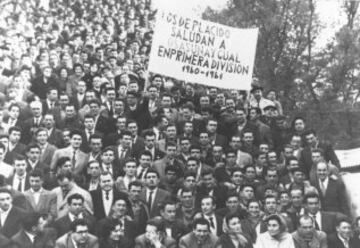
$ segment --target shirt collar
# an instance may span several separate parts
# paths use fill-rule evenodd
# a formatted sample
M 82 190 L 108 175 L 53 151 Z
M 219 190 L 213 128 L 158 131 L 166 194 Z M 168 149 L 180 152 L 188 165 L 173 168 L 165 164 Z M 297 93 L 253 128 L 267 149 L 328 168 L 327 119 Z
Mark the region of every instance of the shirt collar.
M 35 194 L 38 193 L 42 193 L 43 189 L 44 188 L 40 188 L 37 192 L 35 191 L 31 188 L 30 189 L 31 193 Z

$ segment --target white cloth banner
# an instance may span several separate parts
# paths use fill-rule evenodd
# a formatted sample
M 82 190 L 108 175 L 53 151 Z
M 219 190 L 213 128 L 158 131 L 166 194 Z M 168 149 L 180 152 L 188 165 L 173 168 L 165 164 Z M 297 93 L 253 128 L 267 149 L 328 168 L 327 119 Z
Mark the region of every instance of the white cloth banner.
M 243 90 L 250 90 L 251 86 L 253 68 L 257 43 L 258 29 L 238 29 L 215 23 L 195 18 L 164 10 L 159 10 L 157 15 L 153 38 L 149 64 L 149 71 L 189 82 L 224 88 Z
M 341 166 L 341 168 L 347 168 L 351 167 L 358 166 L 360 165 L 360 148 L 354 148 L 356 149 L 344 150 L 335 150 L 335 152 L 340 162 Z

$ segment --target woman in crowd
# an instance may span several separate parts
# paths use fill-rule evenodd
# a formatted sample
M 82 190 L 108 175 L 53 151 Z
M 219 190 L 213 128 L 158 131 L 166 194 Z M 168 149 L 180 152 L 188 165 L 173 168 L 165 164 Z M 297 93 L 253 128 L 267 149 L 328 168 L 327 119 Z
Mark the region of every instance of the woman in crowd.
M 256 248 L 295 248 L 295 246 L 293 240 L 292 235 L 287 232 L 286 227 L 285 220 L 279 215 L 273 214 L 275 215 L 270 215 L 266 220 L 267 226 L 267 230 L 266 232 L 259 235 L 256 242 L 255 247 Z
M 121 223 L 114 219 L 107 221 L 103 227 L 102 233 L 100 241 L 100 248 L 129 248 L 133 247 L 133 246 L 132 242 L 125 237 L 123 235 L 123 228 Z
M 252 243 L 250 239 L 246 238 L 242 229 L 241 221 L 239 216 L 237 214 L 233 213 L 231 214 L 230 214 L 225 217 L 224 234 L 220 236 L 215 246 L 217 248 L 253 248 Z

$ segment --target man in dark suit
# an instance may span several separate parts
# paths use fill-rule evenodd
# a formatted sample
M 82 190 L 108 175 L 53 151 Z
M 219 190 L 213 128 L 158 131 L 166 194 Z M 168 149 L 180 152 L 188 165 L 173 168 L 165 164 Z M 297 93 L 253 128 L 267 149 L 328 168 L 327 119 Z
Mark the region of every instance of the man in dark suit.
M 128 215 L 133 216 L 131 208 L 130 203 L 126 194 L 122 192 L 117 191 L 114 187 L 114 181 L 110 172 L 103 172 L 100 176 L 100 185 L 101 189 L 90 192 L 92 199 L 94 203 L 94 215 L 98 221 L 110 215 L 112 205 L 116 199 L 121 198 L 126 199 L 128 210 Z
M 104 227 L 109 221 L 116 220 L 121 223 L 122 228 L 123 226 L 124 236 L 125 236 L 130 240 L 134 240 L 137 235 L 140 234 L 139 230 L 137 229 L 136 224 L 132 219 L 131 217 L 127 215 L 127 200 L 124 198 L 118 198 L 116 199 L 115 199 L 111 208 L 111 215 L 98 221 L 97 226 L 97 232 L 96 232 L 98 236 L 101 235 L 102 231 Z
M 143 151 L 145 148 L 144 138 L 138 135 L 138 125 L 135 120 L 128 120 L 127 125 L 127 130 L 129 130 L 131 132 L 132 136 L 132 143 L 131 148 L 132 154 L 136 159 L 137 157 L 141 151 Z
M 20 191 L 18 192 L 24 192 L 30 188 L 29 178 L 29 174 L 26 172 L 27 164 L 26 159 L 25 157 L 21 155 L 17 155 L 14 159 L 14 168 L 15 170 L 14 175 L 11 176 L 6 180 L 8 185 L 12 185 L 13 189 Z
M 98 239 L 96 236 L 89 234 L 89 230 L 90 230 L 86 221 L 87 220 L 81 219 L 77 219 L 72 222 L 70 226 L 70 232 L 65 234 L 56 240 L 55 247 L 56 248 L 77 248 L 81 247 L 88 248 L 98 248 L 99 246 Z
M 228 142 L 226 137 L 222 135 L 217 133 L 218 125 L 218 121 L 215 119 L 209 119 L 207 122 L 206 126 L 206 130 L 209 134 L 210 142 L 212 146 L 217 145 L 222 147 L 225 148 L 228 146 Z
M 21 221 L 24 216 L 25 216 L 25 212 L 19 208 L 14 206 L 13 206 L 12 202 L 13 198 L 13 195 L 10 190 L 1 187 L 0 192 L 0 222 L 1 226 L 0 229 L 0 233 L 7 237 L 7 238 L 11 238 L 13 235 L 17 233 L 21 226 Z
M 144 141 L 145 149 L 143 150 L 147 150 L 151 152 L 153 161 L 155 161 L 161 159 L 165 156 L 165 153 L 163 152 L 155 146 L 155 139 L 156 135 L 155 134 L 152 130 L 147 130 L 149 131 L 145 131 L 143 135 L 144 135 Z
M 54 88 L 58 90 L 59 90 L 59 85 L 57 81 L 53 76 L 52 78 L 52 70 L 50 66 L 45 66 L 42 71 L 42 75 L 36 78 L 32 81 L 31 91 L 37 95 L 40 99 L 44 99 L 46 98 L 46 94 L 50 88 Z
M 158 189 L 159 181 L 159 174 L 156 170 L 149 168 L 151 169 L 148 169 L 145 175 L 145 187 L 142 191 L 140 195 L 140 200 L 145 201 L 148 206 L 148 208 L 150 212 L 150 218 L 161 215 L 160 214 L 159 203 L 161 203 L 170 198 L 170 193 L 166 191 L 159 188 Z
M 56 238 L 56 231 L 50 228 L 45 228 L 43 227 L 46 220 L 44 220 L 41 214 L 37 213 L 30 213 L 26 214 L 22 220 L 22 229 L 10 239 L 13 243 L 13 248 L 34 248 L 32 247 L 47 248 L 54 247 Z
M 223 232 L 223 217 L 217 214 L 216 213 L 215 211 L 217 207 L 215 201 L 215 199 L 211 196 L 204 196 L 201 200 L 201 212 L 197 213 L 194 218 L 204 218 L 209 222 L 210 226 L 210 232 L 214 235 L 219 236 L 224 233 Z
M 128 119 L 132 119 L 136 121 L 139 125 L 139 130 L 140 132 L 150 127 L 151 119 L 150 114 L 148 108 L 148 100 L 149 99 L 145 98 L 141 101 L 140 99 L 140 95 L 136 92 L 132 91 L 127 91 L 127 95 L 126 98 L 127 104 L 125 110 L 125 114 Z
M 177 130 L 179 131 L 180 135 L 184 129 L 184 127 L 185 123 L 190 121 L 191 122 L 193 123 L 193 133 L 196 137 L 197 136 L 199 135 L 201 131 L 205 131 L 206 128 L 204 127 L 206 126 L 205 122 L 201 119 L 194 118 L 194 104 L 191 102 L 190 102 L 183 104 L 181 107 L 183 115 L 183 120 L 179 121 L 177 124 Z
M 336 226 L 336 233 L 334 233 L 330 235 L 328 235 L 328 247 L 331 248 L 357 248 L 359 247 L 355 240 L 352 236 L 352 223 L 350 219 L 346 218 L 341 218 L 337 221 Z
M 160 205 L 160 213 L 165 223 L 165 229 L 168 237 L 169 236 L 170 236 L 177 241 L 183 236 L 190 231 L 181 220 L 177 219 L 176 218 L 176 211 L 177 205 L 176 207 L 176 202 L 168 200 L 161 204 Z
M 40 157 L 41 151 L 40 147 L 36 144 L 29 144 L 26 150 L 26 155 L 27 159 L 26 161 L 27 163 L 26 172 L 29 173 L 34 170 L 40 170 L 44 172 L 45 168 L 47 169 L 47 173 L 49 171 L 49 167 L 47 167 L 41 162 L 40 161 Z
M 306 213 L 312 217 L 315 221 L 315 225 L 316 229 L 324 232 L 328 235 L 334 233 L 335 233 L 336 229 L 335 228 L 337 225 L 337 219 L 342 217 L 346 217 L 344 215 L 340 213 L 330 212 L 320 211 L 320 200 L 319 196 L 315 193 L 309 193 L 304 196 L 304 202 L 305 206 L 304 206 Z
M 91 215 L 85 210 L 84 209 L 84 200 L 83 196 L 77 193 L 70 195 L 67 200 L 68 206 L 68 213 L 64 216 L 60 218 L 55 221 L 53 226 L 56 230 L 57 232 L 57 236 L 59 237 L 70 231 L 71 227 L 71 223 L 78 219 L 83 219 L 87 221 L 88 225 L 90 231 L 93 231 L 95 226 L 95 222 L 96 222 L 95 218 Z
M 227 188 L 224 186 L 217 183 L 214 177 L 213 171 L 214 170 L 210 169 L 208 170 L 204 170 L 202 174 L 202 178 L 203 182 L 197 189 L 197 193 L 196 197 L 195 204 L 196 207 L 200 207 L 202 198 L 210 195 L 214 198 L 215 204 L 218 208 L 223 208 L 227 206 L 225 205 L 227 193 Z
M 85 102 L 85 101 L 86 83 L 83 81 L 81 80 L 77 82 L 76 87 L 76 94 L 74 91 L 72 98 L 69 100 L 76 106 L 74 107 L 78 110 L 82 108 L 84 106 Z
M 109 122 L 107 118 L 101 115 L 100 114 L 100 109 L 101 105 L 99 101 L 97 100 L 93 100 L 89 102 L 90 109 L 90 113 L 95 119 L 95 131 L 102 133 L 105 135 L 109 134 L 112 131 L 110 130 L 109 129 L 108 124 Z
M 22 144 L 20 141 L 22 135 L 22 131 L 20 127 L 14 126 L 15 127 L 11 127 L 8 132 L 9 134 L 9 144 L 8 151 L 14 155 L 17 154 L 25 155 L 26 147 L 26 145 Z
M 36 145 L 40 150 L 39 158 L 36 160 L 38 160 L 38 164 L 41 165 L 44 172 L 48 172 L 50 170 L 50 166 L 52 158 L 54 154 L 57 149 L 56 147 L 48 142 L 49 137 L 48 132 L 46 128 L 39 128 L 36 133 L 35 135 Z M 34 145 L 32 145 L 28 147 L 29 149 Z M 29 159 L 30 161 L 30 156 Z
M 307 173 L 308 176 L 313 165 L 313 163 L 311 153 L 313 149 L 321 149 L 323 152 L 323 156 L 326 162 L 332 161 L 331 162 L 332 164 L 339 168 L 340 168 L 340 163 L 336 155 L 332 146 L 329 142 L 324 141 L 320 141 L 316 135 L 316 132 L 313 130 L 308 130 L 303 133 L 303 136 L 305 140 L 307 145 L 301 152 L 299 161 L 301 165 L 302 166 L 306 169 Z
M 110 133 L 105 136 L 104 141 L 104 146 L 116 146 L 118 145 L 118 141 L 120 140 L 122 132 L 126 130 L 126 126 L 127 118 L 124 116 L 118 116 L 116 119 L 115 123 L 116 129 L 115 131 Z
M 323 162 L 319 162 L 317 165 L 317 176 L 318 180 L 314 184 L 319 193 L 322 209 L 324 211 L 339 212 L 349 216 L 350 212 L 348 206 L 348 202 L 347 200 L 345 186 L 343 182 L 339 179 L 332 177 L 334 176 L 329 176 L 329 168 L 327 163 Z
M 121 132 L 120 136 L 119 137 L 118 146 L 116 146 L 116 160 L 122 162 L 122 165 L 126 159 L 131 157 L 133 156 L 132 151 L 132 135 L 130 131 L 124 130 L 126 131 Z
M 101 168 L 102 172 L 107 172 L 111 173 L 112 176 L 114 181 L 116 181 L 118 177 L 123 175 L 124 173 L 122 166 L 118 163 L 120 163 L 116 158 L 115 152 L 112 147 L 106 147 L 101 153 L 100 162 L 101 160 Z
M 84 120 L 84 127 L 86 127 L 82 130 L 81 130 L 83 138 L 83 141 L 81 146 L 81 150 L 87 153 L 90 152 L 91 148 L 90 147 L 90 138 L 95 134 L 101 137 L 103 136 L 103 134 L 95 130 L 95 117 L 94 117 L 91 115 L 85 115 Z
M 55 118 L 53 114 L 48 113 L 44 115 L 43 119 L 43 123 L 47 131 L 48 135 L 48 142 L 53 145 L 59 148 L 61 148 L 61 147 L 63 143 L 63 136 L 62 131 L 56 128 L 55 123 Z

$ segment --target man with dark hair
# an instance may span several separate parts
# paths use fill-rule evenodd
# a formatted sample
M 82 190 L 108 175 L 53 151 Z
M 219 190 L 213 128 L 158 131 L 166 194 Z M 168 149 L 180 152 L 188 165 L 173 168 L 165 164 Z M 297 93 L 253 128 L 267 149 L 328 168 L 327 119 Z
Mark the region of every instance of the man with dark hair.
M 87 221 L 90 230 L 92 230 L 96 221 L 94 217 L 85 210 L 84 205 L 84 197 L 81 195 L 77 193 L 71 195 L 67 198 L 68 212 L 66 215 L 58 219 L 54 222 L 54 228 L 56 229 L 57 233 L 57 237 L 59 237 L 70 231 L 71 223 L 78 219 L 83 219 Z
M 84 208 L 91 214 L 93 214 L 93 202 L 89 192 L 81 188 L 75 183 L 74 178 L 71 172 L 67 171 L 63 171 L 58 173 L 56 177 L 59 186 L 53 189 L 52 191 L 56 196 L 57 210 L 57 214 L 58 218 L 65 216 L 68 212 L 68 204 L 67 200 L 70 195 L 77 193 L 82 195 L 85 200 L 84 204 Z
M 152 168 L 148 169 L 145 175 L 145 186 L 142 191 L 140 195 L 140 199 L 148 205 L 148 207 L 150 214 L 150 218 L 152 218 L 159 215 L 160 213 L 158 206 L 159 204 L 160 203 L 170 198 L 170 193 L 158 187 L 160 178 L 158 172 Z
M 210 232 L 210 225 L 208 221 L 204 218 L 199 218 L 194 220 L 192 233 L 191 232 L 187 234 L 181 238 L 179 244 L 179 248 L 209 248 L 214 247 L 218 239 L 218 237 Z
M 92 199 L 94 203 L 94 215 L 98 221 L 99 220 L 106 217 L 110 215 L 112 204 L 119 198 L 127 199 L 126 200 L 128 211 L 128 215 L 132 217 L 133 215 L 130 207 L 130 203 L 126 194 L 117 190 L 114 186 L 114 181 L 112 176 L 110 172 L 104 171 L 100 176 L 100 189 L 95 190 L 90 192 Z
M 133 241 L 138 234 L 140 234 L 139 229 L 137 229 L 136 224 L 128 214 L 128 212 L 127 199 L 123 198 L 119 198 L 115 199 L 111 207 L 111 214 L 108 216 L 98 221 L 96 231 L 99 237 L 100 233 L 101 235 L 101 231 L 106 223 L 113 220 L 117 220 L 121 225 L 124 236 L 128 237 L 129 240 Z
M 174 143 L 168 142 L 166 145 L 166 153 L 165 157 L 154 162 L 153 167 L 153 168 L 159 172 L 160 178 L 164 178 L 165 174 L 165 170 L 167 166 L 171 165 L 175 167 L 176 169 L 177 174 L 180 178 L 183 175 L 184 171 L 184 166 L 182 162 L 176 158 L 177 149 L 177 145 Z
M 328 235 L 328 247 L 331 248 L 357 248 L 358 244 L 352 236 L 352 222 L 350 219 L 346 218 L 339 218 L 336 223 L 336 233 L 335 233 Z
M 28 173 L 36 169 L 40 170 L 44 172 L 46 168 L 46 170 L 47 174 L 49 171 L 49 167 L 44 165 L 40 160 L 41 149 L 40 148 L 37 144 L 31 144 L 27 146 L 26 153 L 27 161 L 26 159 L 27 165 L 26 170 Z
M 344 215 L 332 212 L 328 212 L 320 210 L 320 198 L 318 194 L 314 193 L 310 193 L 304 196 L 304 204 L 305 212 L 312 217 L 315 221 L 314 220 L 316 230 L 320 230 L 324 232 L 328 235 L 335 232 L 336 230 L 337 222 L 337 218 L 345 217 L 344 216 Z
M 32 211 L 40 213 L 49 215 L 50 219 L 55 219 L 57 214 L 56 203 L 56 195 L 49 191 L 44 189 L 43 186 L 44 176 L 41 170 L 35 169 L 29 173 L 29 179 L 30 189 L 24 192 L 25 197 L 27 200 L 29 207 L 29 211 Z
M 7 238 L 11 238 L 13 235 L 17 233 L 20 228 L 22 219 L 25 215 L 25 212 L 21 209 L 17 207 L 13 206 L 13 195 L 10 190 L 4 188 L 0 188 L 0 222 L 1 226 L 0 233 L 7 237 Z
M 299 160 L 300 164 L 304 167 L 306 171 L 306 175 L 308 176 L 313 165 L 313 163 L 311 155 L 311 151 L 316 148 L 321 148 L 323 151 L 323 156 L 326 162 L 332 161 L 331 162 L 332 164 L 338 166 L 336 167 L 340 168 L 340 163 L 333 149 L 332 145 L 328 142 L 319 140 L 315 131 L 310 129 L 311 130 L 306 130 L 303 134 L 303 139 L 305 140 L 306 144 L 305 148 L 301 151 Z
M 56 236 L 56 232 L 51 228 L 45 228 L 46 223 L 46 219 L 41 214 L 37 213 L 28 213 L 23 217 L 21 226 L 23 226 L 21 230 L 10 239 L 13 243 L 13 248 L 18 248 L 37 247 L 41 248 L 52 247 L 55 245 Z
M 51 164 L 51 170 L 54 170 L 58 159 L 62 157 L 69 157 L 71 160 L 73 167 L 73 173 L 76 174 L 80 174 L 86 166 L 87 158 L 87 154 L 81 151 L 80 149 L 83 139 L 82 134 L 81 132 L 77 130 L 73 130 L 70 135 L 70 146 L 62 149 L 56 150 L 53 157 Z
M 86 220 L 82 219 L 77 219 L 72 222 L 70 228 L 70 232 L 65 234 L 56 240 L 55 248 L 65 248 L 76 247 L 81 248 L 79 247 L 90 248 L 99 248 L 98 239 L 96 236 L 89 234 L 89 228 L 87 223 Z
M 11 127 L 8 132 L 9 136 L 9 140 L 8 151 L 14 156 L 17 154 L 24 155 L 26 150 L 26 145 L 25 145 L 20 142 L 22 134 L 22 130 L 20 127 L 14 126 L 15 127 Z
M 27 166 L 26 159 L 25 157 L 21 155 L 17 155 L 14 159 L 14 164 L 13 162 L 14 170 L 14 175 L 11 176 L 6 180 L 8 184 L 12 186 L 12 188 L 20 192 L 24 192 L 30 188 L 29 180 L 29 176 L 27 172 L 26 173 Z
M 168 200 L 160 204 L 160 214 L 165 224 L 165 230 L 166 236 L 171 237 L 177 241 L 189 231 L 181 220 L 177 219 L 176 218 L 176 212 L 177 206 L 176 202 Z
M 151 152 L 153 161 L 155 161 L 161 159 L 165 156 L 165 153 L 158 149 L 155 145 L 155 140 L 156 136 L 154 132 L 150 130 L 149 130 L 143 133 L 144 138 L 145 150 L 147 150 Z
M 196 203 L 196 207 L 200 207 L 201 203 L 201 199 L 206 196 L 211 196 L 213 197 L 215 202 L 214 203 L 218 208 L 222 208 L 225 207 L 226 198 L 228 190 L 225 186 L 218 183 L 217 182 L 214 176 L 214 173 L 212 169 L 208 170 L 204 170 L 202 174 L 202 184 L 197 187 Z
M 150 213 L 148 207 L 145 202 L 144 202 L 140 199 L 140 195 L 142 190 L 142 183 L 138 181 L 134 181 L 129 184 L 129 189 L 128 191 L 130 204 L 134 215 L 134 220 L 137 226 L 138 232 L 142 234 L 145 230 L 146 223 L 147 221 L 150 217 Z

